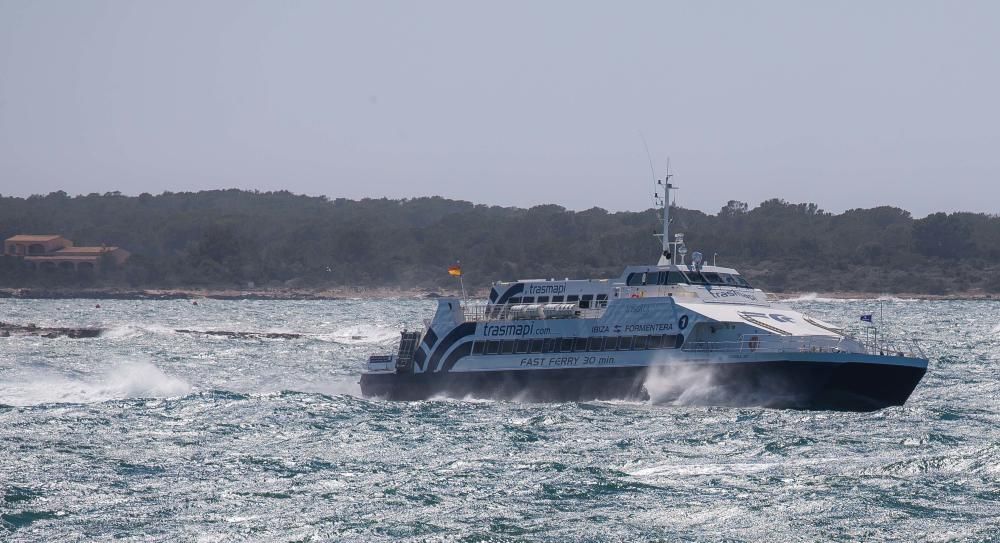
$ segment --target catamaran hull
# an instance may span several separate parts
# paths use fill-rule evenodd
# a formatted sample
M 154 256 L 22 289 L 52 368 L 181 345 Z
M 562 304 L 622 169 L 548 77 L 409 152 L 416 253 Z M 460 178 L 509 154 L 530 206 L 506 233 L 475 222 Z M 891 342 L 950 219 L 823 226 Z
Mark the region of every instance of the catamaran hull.
M 731 406 L 757 406 L 801 409 L 867 411 L 904 404 L 926 371 L 926 361 L 910 361 L 924 364 L 889 364 L 860 361 L 852 362 L 829 362 L 788 360 L 730 363 L 688 363 L 665 366 L 644 366 L 597 368 L 513 370 L 435 373 L 364 373 L 360 383 L 363 396 L 405 401 L 423 400 L 435 397 L 474 398 L 550 402 L 565 402 L 619 399 Z

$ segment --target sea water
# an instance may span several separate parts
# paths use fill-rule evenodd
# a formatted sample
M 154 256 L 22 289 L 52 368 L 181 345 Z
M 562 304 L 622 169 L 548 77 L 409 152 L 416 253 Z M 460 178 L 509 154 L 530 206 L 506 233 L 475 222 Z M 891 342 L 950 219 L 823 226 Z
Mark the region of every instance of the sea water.
M 929 371 L 905 405 L 868 413 L 708 407 L 689 402 L 603 402 L 547 404 L 451 399 L 398 403 L 359 398 L 358 377 L 368 355 L 394 351 L 400 329 L 417 329 L 436 307 L 431 300 L 392 299 L 320 301 L 228 301 L 0 300 L 0 321 L 43 326 L 100 326 L 109 331 L 96 339 L 0 337 L 0 540 L 11 541 L 629 541 L 1000 540 L 1000 302 L 882 300 L 885 329 L 898 337 L 919 338 L 930 359 Z M 879 314 L 879 302 L 807 296 L 790 304 L 832 323 L 857 327 L 861 313 Z M 181 330 L 297 333 L 297 339 L 243 339 L 175 332 Z

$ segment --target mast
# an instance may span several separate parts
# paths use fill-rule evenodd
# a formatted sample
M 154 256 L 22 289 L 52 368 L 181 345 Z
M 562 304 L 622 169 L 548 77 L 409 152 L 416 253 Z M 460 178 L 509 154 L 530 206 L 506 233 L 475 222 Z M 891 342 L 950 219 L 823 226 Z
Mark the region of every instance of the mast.
M 664 194 L 663 198 L 660 202 L 663 208 L 663 218 L 662 233 L 660 234 L 662 245 L 662 252 L 658 264 L 660 266 L 670 265 L 672 258 L 670 247 L 671 243 L 669 237 L 669 225 L 670 191 L 674 188 L 670 181 L 673 175 L 669 173 L 669 161 L 668 164 L 668 169 L 664 180 L 657 180 L 657 184 L 664 187 Z

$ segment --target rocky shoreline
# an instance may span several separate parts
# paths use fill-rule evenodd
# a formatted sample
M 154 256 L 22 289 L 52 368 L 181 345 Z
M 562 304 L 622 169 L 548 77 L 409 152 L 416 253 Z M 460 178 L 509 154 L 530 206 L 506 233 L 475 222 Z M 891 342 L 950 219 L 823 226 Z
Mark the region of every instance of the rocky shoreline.
M 440 290 L 395 288 L 339 287 L 326 289 L 286 288 L 264 289 L 195 289 L 191 288 L 159 289 L 92 288 L 84 289 L 54 288 L 0 288 L 0 298 L 25 299 L 159 300 L 196 300 L 201 299 L 224 300 L 310 300 L 420 298 L 461 297 L 461 292 L 444 289 Z M 975 300 L 991 300 L 1000 299 L 999 295 L 977 290 L 966 292 L 940 295 L 917 293 L 883 293 L 843 291 L 839 292 L 796 292 L 772 293 L 778 300 L 841 299 L 864 299 Z M 489 290 L 469 291 L 470 299 L 485 299 Z
M 83 327 L 78 328 L 70 327 L 42 327 L 29 323 L 24 325 L 4 322 L 0 322 L 0 337 L 9 337 L 17 335 L 41 337 L 51 339 L 62 337 L 73 339 L 80 339 L 100 337 L 108 329 Z M 235 331 L 207 330 L 176 329 L 175 332 L 185 334 L 224 337 L 236 339 L 297 339 L 303 337 L 301 333 Z
M 461 294 L 445 290 L 440 292 L 422 289 L 345 287 L 328 289 L 279 288 L 273 289 L 144 289 L 104 288 L 73 289 L 69 288 L 0 288 L 0 298 L 25 299 L 82 299 L 105 300 L 196 300 L 201 299 L 224 300 L 313 300 L 407 298 L 436 298 L 444 296 L 459 296 Z

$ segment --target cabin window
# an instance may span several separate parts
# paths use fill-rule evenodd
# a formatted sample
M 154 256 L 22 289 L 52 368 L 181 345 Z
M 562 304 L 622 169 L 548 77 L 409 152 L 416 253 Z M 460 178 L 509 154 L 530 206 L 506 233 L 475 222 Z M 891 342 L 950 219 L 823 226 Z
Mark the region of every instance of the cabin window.
M 542 352 L 543 344 L 543 339 L 531 339 L 530 342 L 530 353 L 538 353 Z
M 573 338 L 560 338 L 560 352 L 572 352 L 573 348 Z
M 579 296 L 577 295 L 567 295 L 566 300 L 568 302 L 575 302 L 579 300 Z
M 683 272 L 679 271 L 669 271 L 667 279 L 667 284 L 688 284 L 688 279 Z
M 475 341 L 472 350 L 472 354 L 476 354 L 480 355 L 484 353 L 486 341 Z
M 733 275 L 734 280 L 741 286 L 747 288 L 752 288 L 752 287 L 742 276 L 738 275 Z
M 595 296 L 591 294 L 581 296 L 580 307 L 584 309 L 587 309 L 591 307 L 591 302 Z
M 633 340 L 632 350 L 642 350 L 646 348 L 646 336 L 635 336 Z
M 588 351 L 599 351 L 603 350 L 604 337 L 591 337 L 588 341 Z
M 507 340 L 502 342 L 501 343 L 501 354 L 512 354 L 514 349 L 514 340 Z
M 616 350 L 618 348 L 619 338 L 615 336 L 616 337 L 607 337 L 605 341 L 604 349 L 610 351 Z
M 527 304 L 534 303 L 534 297 L 528 296 L 524 296 L 526 297 L 522 297 L 521 302 Z
M 521 303 L 521 297 L 510 297 L 508 303 L 512 304 L 516 304 Z
M 598 294 L 595 298 L 599 301 L 607 301 L 608 297 L 608 295 L 606 294 Z
M 676 335 L 664 335 L 663 337 L 662 348 L 678 348 L 681 346 L 680 337 L 682 336 Z
M 576 352 L 583 352 L 587 350 L 587 338 L 574 338 L 574 349 L 572 349 Z
M 662 342 L 662 337 L 658 335 L 651 335 L 646 337 L 646 349 L 660 349 Z
M 712 272 L 706 272 L 702 274 L 708 282 L 714 285 L 724 285 L 725 281 L 721 277 L 719 274 Z
M 517 354 L 522 354 L 527 353 L 528 349 L 528 340 L 516 340 L 515 345 L 514 352 Z
M 553 338 L 544 338 L 542 346 L 542 352 L 547 353 L 555 352 L 558 340 L 559 339 Z
M 537 298 L 537 303 L 548 303 L 549 301 L 549 297 L 547 296 L 540 296 L 538 297 Z
M 486 354 L 492 355 L 499 354 L 500 342 L 496 341 L 488 341 L 486 349 Z
M 632 337 L 630 336 L 620 337 L 619 344 L 619 350 L 632 350 Z
M 560 295 L 558 296 L 553 296 L 552 298 L 552 302 L 555 303 L 563 302 L 564 300 L 564 296 Z
M 706 282 L 705 278 L 700 272 L 694 271 L 689 271 L 685 273 L 690 283 L 695 284 L 705 284 Z

